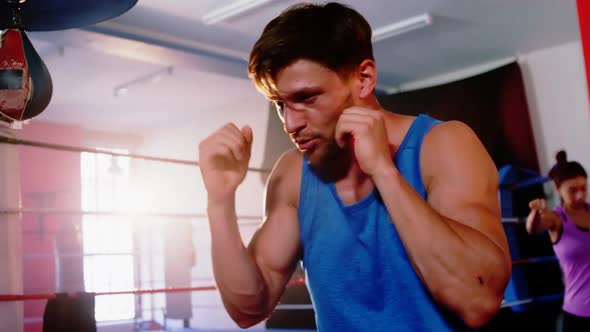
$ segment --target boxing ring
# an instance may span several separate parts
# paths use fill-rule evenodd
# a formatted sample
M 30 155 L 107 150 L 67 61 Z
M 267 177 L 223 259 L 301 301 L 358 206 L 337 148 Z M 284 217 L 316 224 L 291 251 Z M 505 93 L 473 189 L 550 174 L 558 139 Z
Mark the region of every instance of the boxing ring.
M 62 298 L 74 299 L 80 296 L 89 296 L 98 301 L 103 298 L 122 296 L 132 296 L 136 305 L 134 317 L 129 321 L 130 331 L 235 331 L 242 330 L 224 323 L 220 326 L 213 322 L 207 327 L 208 315 L 199 313 L 213 312 L 226 314 L 220 301 L 194 301 L 200 297 L 211 299 L 218 296 L 212 274 L 204 278 L 193 277 L 184 284 L 165 288 L 161 274 L 136 283 L 137 287 L 105 291 L 88 291 L 81 285 L 67 291 L 53 289 L 41 289 L 37 292 L 30 287 L 23 291 L 23 286 L 0 290 L 0 307 L 4 304 L 17 304 L 25 307 L 22 322 L 25 331 L 38 331 L 44 320 L 49 302 Z M 21 224 L 28 219 L 39 221 L 54 218 L 80 220 L 84 217 L 93 217 L 92 223 L 110 222 L 104 220 L 133 220 L 132 224 L 136 226 L 146 224 L 154 225 L 156 220 L 164 220 L 170 223 L 176 221 L 191 224 L 195 227 L 206 223 L 206 213 L 181 213 L 111 210 L 87 210 L 71 208 L 44 208 L 29 206 L 20 206 L 20 202 L 14 200 L 0 206 L 0 221 L 5 227 Z M 198 162 L 108 151 L 25 140 L 0 135 L 0 147 L 28 146 L 32 148 L 70 153 L 89 153 L 105 155 L 112 157 L 175 165 L 179 167 L 198 167 Z M 304 313 L 308 319 L 313 316 L 313 308 L 305 286 L 305 280 L 301 277 L 290 280 L 286 292 L 297 289 L 297 295 L 295 300 L 283 298 L 276 309 L 277 312 L 295 317 Z M 561 292 L 523 296 L 517 292 L 507 293 L 501 307 L 503 311 L 526 311 L 529 307 L 560 303 L 563 296 Z M 173 318 L 168 324 L 167 310 L 166 301 L 161 299 L 174 294 L 189 294 L 191 317 L 184 326 Z M 60 260 L 79 260 L 84 257 L 94 255 L 78 252 L 46 252 L 38 254 L 26 253 L 19 253 L 22 262 L 47 261 L 57 265 Z M 557 259 L 552 254 L 534 257 L 513 257 L 513 270 L 517 271 L 520 267 L 550 265 L 557 266 Z M 130 253 L 94 254 L 111 257 L 129 255 L 133 257 L 134 264 L 146 257 L 156 257 L 158 253 L 142 249 Z M 239 227 L 254 229 L 259 226 L 262 216 L 243 214 L 238 216 Z M 280 328 L 259 324 L 249 330 L 304 331 L 312 331 L 316 329 L 304 329 L 286 326 L 288 322 Z M 18 229 L 23 235 L 40 237 L 44 242 L 51 232 L 43 233 L 43 227 L 35 230 Z M 505 227 L 524 227 L 522 220 L 515 218 L 503 218 L 502 222 Z M 523 277 L 516 274 L 511 279 L 511 287 L 519 287 L 518 278 Z M 252 173 L 264 173 L 269 171 L 261 168 L 249 168 Z M 157 230 L 150 233 L 150 239 L 164 234 Z M 26 280 L 33 277 L 25 274 L 32 271 L 24 269 L 22 278 Z M 36 308 L 27 310 L 27 303 L 36 303 Z M 96 322 L 100 330 L 102 325 L 114 323 Z M 140 275 L 141 267 L 136 269 Z M 160 301 L 153 300 L 159 296 Z M 19 186 L 16 182 L 11 186 Z M 2 178 L 7 178 L 6 172 Z M 34 271 L 41 274 L 46 272 Z

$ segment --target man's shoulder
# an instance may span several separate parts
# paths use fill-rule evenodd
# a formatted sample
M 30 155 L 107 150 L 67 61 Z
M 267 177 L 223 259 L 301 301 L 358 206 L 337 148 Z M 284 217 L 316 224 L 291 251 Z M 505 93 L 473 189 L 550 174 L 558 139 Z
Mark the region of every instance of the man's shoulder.
M 272 172 L 275 173 L 285 173 L 285 172 L 289 174 L 296 175 L 292 173 L 301 173 L 301 168 L 303 160 L 302 154 L 295 148 L 291 148 L 283 153 L 276 162 Z
M 299 195 L 302 170 L 303 156 L 298 150 L 293 148 L 283 153 L 274 166 L 267 184 L 267 193 L 280 193 L 281 196 L 293 205 L 297 206 Z
M 473 130 L 466 124 L 460 121 L 454 120 L 449 121 L 441 121 L 434 125 L 430 131 L 426 134 L 424 142 L 427 146 L 432 146 L 432 145 L 443 148 L 446 146 L 448 148 L 456 148 L 456 145 L 449 145 L 449 143 L 459 143 L 459 146 L 472 143 L 474 140 L 478 140 L 477 136 Z
M 420 160 L 424 178 L 425 185 L 431 183 L 434 177 L 447 177 L 451 173 L 457 172 L 461 169 L 465 176 L 473 173 L 474 169 L 486 170 L 486 173 L 496 171 L 490 156 L 474 131 L 465 123 L 458 121 L 446 121 L 438 124 L 433 127 L 425 137 L 422 147 Z

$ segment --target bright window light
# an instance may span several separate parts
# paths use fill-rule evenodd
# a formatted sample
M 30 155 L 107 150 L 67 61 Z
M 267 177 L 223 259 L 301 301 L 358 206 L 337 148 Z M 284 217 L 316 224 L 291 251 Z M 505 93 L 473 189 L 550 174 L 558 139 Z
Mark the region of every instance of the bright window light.
M 84 215 L 82 223 L 84 258 L 84 275 L 85 291 L 90 292 L 105 292 L 135 289 L 134 280 L 133 227 L 132 221 L 126 218 L 111 216 Z M 83 211 L 106 211 L 121 210 L 129 192 L 130 180 L 130 162 L 128 157 L 114 157 L 109 155 L 83 152 L 81 156 L 82 207 Z M 98 296 L 95 300 L 95 317 L 97 321 L 129 320 L 135 318 L 135 302 L 134 295 L 117 295 L 115 296 Z M 128 153 L 122 150 L 108 150 L 119 153 Z

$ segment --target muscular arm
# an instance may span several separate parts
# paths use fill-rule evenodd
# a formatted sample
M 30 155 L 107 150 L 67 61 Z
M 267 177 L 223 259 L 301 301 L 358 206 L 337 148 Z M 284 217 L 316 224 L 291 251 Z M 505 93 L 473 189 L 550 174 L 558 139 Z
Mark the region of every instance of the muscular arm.
M 416 271 L 437 302 L 459 315 L 469 327 L 479 327 L 491 319 L 499 309 L 511 271 L 511 264 L 507 242 L 502 226 L 498 197 L 498 185 L 497 172 L 490 158 L 473 132 L 466 126 L 456 121 L 435 126 L 427 135 L 422 146 L 421 159 L 421 168 L 428 195 L 428 203 L 407 183 L 393 166 L 373 176 L 374 181 L 394 222 Z
M 208 211 L 212 240 L 213 271 L 225 307 L 232 318 L 239 326 L 245 328 L 260 322 L 268 316 L 280 298 L 288 281 L 296 266 L 299 255 L 299 229 L 297 217 L 297 208 L 299 189 L 301 158 L 295 153 L 287 153 L 276 165 L 269 179 L 265 200 L 265 221 L 253 237 L 247 249 L 242 243 L 236 219 L 234 196 L 223 203 L 209 202 Z

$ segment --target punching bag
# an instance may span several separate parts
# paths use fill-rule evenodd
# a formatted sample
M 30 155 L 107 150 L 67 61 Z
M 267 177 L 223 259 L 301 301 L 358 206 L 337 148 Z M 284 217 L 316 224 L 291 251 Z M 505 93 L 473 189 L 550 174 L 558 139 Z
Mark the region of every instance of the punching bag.
M 192 275 L 191 271 L 196 261 L 196 256 L 193 240 L 194 231 L 190 220 L 182 220 L 178 221 L 169 221 L 165 224 L 164 261 L 165 287 L 186 287 L 192 283 Z M 188 292 L 165 293 L 166 303 L 166 318 L 184 320 L 188 322 L 192 317 L 192 297 L 193 293 Z
M 59 226 L 55 236 L 55 270 L 56 292 L 75 292 L 84 289 L 84 263 L 82 237 L 79 222 L 70 220 L 64 220 Z
M 134 6 L 138 0 L 65 1 L 47 0 L 0 0 L 0 122 L 7 123 L 13 127 L 18 128 L 21 123 L 38 115 L 45 110 L 51 100 L 52 92 L 52 82 L 48 70 L 28 38 L 26 31 L 53 31 L 80 27 L 99 23 L 123 14 Z
M 29 40 L 25 31 L 21 29 L 6 29 L 1 31 L 0 44 L 0 120 L 11 124 L 28 120 L 40 114 L 49 104 L 52 94 L 52 83 L 50 75 L 44 63 Z
M 58 293 L 55 298 L 47 301 L 43 317 L 43 332 L 97 332 L 97 326 L 95 316 L 95 298 L 93 293 L 77 293 L 73 296 L 63 293 Z

